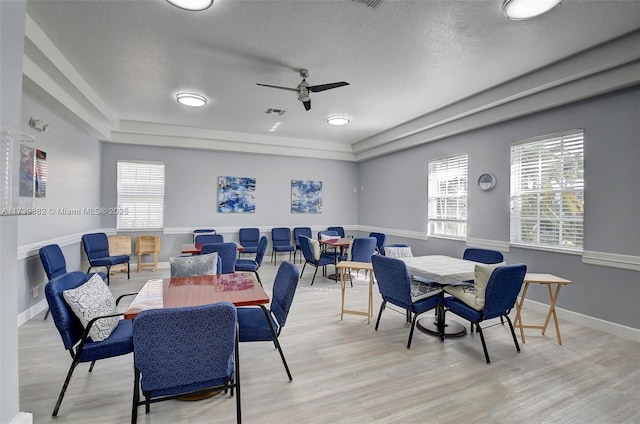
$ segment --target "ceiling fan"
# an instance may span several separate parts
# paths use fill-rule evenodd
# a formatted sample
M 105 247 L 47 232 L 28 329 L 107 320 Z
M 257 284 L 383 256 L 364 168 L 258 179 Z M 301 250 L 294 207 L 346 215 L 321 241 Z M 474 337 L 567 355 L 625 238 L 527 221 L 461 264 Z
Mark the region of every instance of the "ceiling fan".
M 296 91 L 298 94 L 298 99 L 303 103 L 305 110 L 309 111 L 311 107 L 310 96 L 310 92 L 319 92 L 348 85 L 350 84 L 344 81 L 318 85 L 314 85 L 312 86 L 307 83 L 306 79 L 309 75 L 309 71 L 306 69 L 300 69 L 299 74 L 303 79 L 296 88 L 285 87 L 265 84 L 257 83 L 257 85 L 262 86 L 292 91 Z

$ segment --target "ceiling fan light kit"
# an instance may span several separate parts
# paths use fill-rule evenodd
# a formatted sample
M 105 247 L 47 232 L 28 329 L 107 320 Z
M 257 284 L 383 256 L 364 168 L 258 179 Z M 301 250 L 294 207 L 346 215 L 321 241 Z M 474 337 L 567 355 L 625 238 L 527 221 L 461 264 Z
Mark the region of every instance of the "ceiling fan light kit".
M 331 115 L 326 118 L 326 122 L 331 125 L 336 126 L 341 126 L 349 124 L 351 120 L 351 117 L 347 115 Z
M 530 19 L 543 14 L 560 4 L 561 0 L 504 0 L 502 7 L 504 14 L 511 20 L 523 20 Z
M 201 107 L 206 105 L 207 101 L 206 97 L 198 94 L 192 93 L 180 93 L 176 95 L 177 101 L 181 104 L 186 106 L 193 107 Z
M 181 9 L 191 11 L 202 11 L 210 8 L 213 3 L 213 0 L 165 0 L 169 3 Z

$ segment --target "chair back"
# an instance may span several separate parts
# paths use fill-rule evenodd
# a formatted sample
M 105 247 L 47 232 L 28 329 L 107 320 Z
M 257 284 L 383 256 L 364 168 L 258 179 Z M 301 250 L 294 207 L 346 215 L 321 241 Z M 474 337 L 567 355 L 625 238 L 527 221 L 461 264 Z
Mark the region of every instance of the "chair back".
M 237 314 L 235 306 L 227 301 L 191 307 L 166 308 L 142 311 L 133 321 L 133 342 L 135 367 L 142 372 L 141 387 L 144 392 L 151 392 L 152 397 L 154 390 L 167 390 L 183 388 L 185 392 L 218 385 L 210 382 L 222 381 L 233 376 L 234 353 L 236 346 L 236 332 Z
M 376 239 L 376 248 L 378 252 L 382 253 L 382 250 L 384 245 L 386 241 L 386 234 L 377 232 L 371 232 L 368 237 L 375 237 Z
M 86 234 L 82 236 L 82 243 L 86 254 L 89 261 L 100 258 L 105 258 L 110 256 L 109 251 L 109 244 L 107 235 L 104 233 L 93 233 L 91 234 Z
M 328 227 L 327 230 L 330 231 L 334 231 L 342 238 L 346 237 L 345 236 L 345 231 L 343 227 L 339 226 L 334 226 L 332 227 Z
M 195 241 L 193 242 L 197 245 L 202 245 L 212 243 L 224 243 L 224 239 L 223 235 L 219 234 L 201 234 L 195 236 Z
M 464 252 L 463 259 L 482 263 L 489 264 L 494 264 L 499 263 L 504 261 L 503 254 L 498 251 L 485 249 L 471 248 L 467 248 Z
M 355 238 L 350 249 L 350 260 L 357 262 L 364 262 L 371 263 L 371 258 L 375 253 L 376 245 L 376 241 L 377 241 L 375 237 L 365 237 L 361 238 Z
M 274 246 L 283 246 L 291 244 L 291 232 L 290 228 L 282 227 L 272 228 L 272 242 Z
M 322 237 L 323 236 L 329 236 L 337 238 L 341 237 L 340 236 L 338 232 L 334 230 L 324 230 L 318 232 L 318 239 L 319 241 Z
M 485 294 L 484 315 L 484 319 L 489 319 L 501 316 L 514 307 L 523 283 L 527 268 L 525 264 L 515 264 L 498 267 L 494 269 L 487 283 Z
M 239 228 L 239 243 L 244 247 L 254 247 L 259 244 L 260 236 L 260 232 L 259 228 Z
M 260 267 L 263 261 L 268 244 L 268 240 L 266 236 L 262 236 L 259 241 L 258 243 L 255 260 L 256 264 Z
M 233 273 L 235 272 L 235 265 L 237 257 L 237 244 L 234 242 L 228 242 L 226 243 L 218 243 L 204 244 L 201 249 L 201 254 L 205 254 L 214 252 L 218 252 L 218 256 L 222 261 L 222 274 Z
M 392 303 L 408 307 L 412 304 L 411 295 L 411 278 L 405 263 L 399 259 L 391 258 L 381 255 L 374 255 L 371 259 L 378 287 L 381 294 L 384 299 Z
M 45 286 L 45 296 L 49 305 L 50 313 L 53 318 L 56 327 L 62 339 L 64 345 L 67 350 L 72 349 L 83 336 L 84 328 L 80 321 L 70 308 L 63 297 L 63 291 L 76 288 L 83 284 L 89 279 L 92 274 L 86 274 L 79 271 L 73 271 L 51 279 Z
M 274 280 L 271 306 L 270 308 L 277 321 L 280 328 L 284 327 L 296 290 L 299 278 L 299 271 L 297 267 L 290 262 L 282 262 L 279 267 L 278 271 Z
M 304 258 L 306 262 L 315 263 L 314 253 L 313 252 L 313 248 L 311 244 L 311 240 L 308 236 L 300 235 L 298 238 L 298 243 L 302 252 Z
M 310 227 L 295 227 L 293 230 L 293 234 L 294 240 L 298 248 L 300 246 L 298 238 L 301 235 L 311 238 L 312 238 L 312 231 Z
M 66 260 L 60 247 L 56 244 L 50 244 L 39 249 L 39 256 L 48 279 L 49 280 L 66 273 Z

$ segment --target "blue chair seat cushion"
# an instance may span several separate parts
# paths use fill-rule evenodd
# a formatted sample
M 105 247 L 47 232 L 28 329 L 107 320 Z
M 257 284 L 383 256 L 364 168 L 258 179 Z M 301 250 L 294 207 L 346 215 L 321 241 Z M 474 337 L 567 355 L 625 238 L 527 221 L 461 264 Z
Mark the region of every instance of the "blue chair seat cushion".
M 238 322 L 240 330 L 239 333 L 239 342 L 258 341 L 272 341 L 272 336 L 271 331 L 267 322 L 263 311 L 261 308 L 245 307 L 237 309 Z M 279 326 L 276 320 L 269 314 L 274 329 L 277 334 Z
M 258 267 L 258 265 L 256 261 L 251 259 L 237 259 L 235 265 L 235 270 L 238 271 L 242 271 L 253 272 L 257 271 Z
M 80 356 L 79 362 L 88 362 L 105 358 L 123 355 L 133 352 L 132 329 L 132 320 L 126 319 L 121 319 L 116 327 L 112 332 L 108 338 L 102 341 L 95 342 L 90 339 L 88 339 Z
M 111 266 L 126 263 L 130 261 L 130 255 L 117 255 L 119 256 L 114 256 L 92 259 L 90 262 L 92 266 Z
M 479 322 L 483 320 L 483 311 L 479 311 L 471 307 L 455 297 L 451 296 L 452 297 L 446 297 L 443 301 L 444 306 L 450 311 L 470 321 L 475 322 Z
M 255 246 L 250 246 L 242 245 L 243 247 L 243 249 L 241 253 L 257 253 L 257 245 Z
M 293 251 L 295 250 L 295 246 L 291 245 L 274 245 L 273 248 L 274 251 L 279 252 Z

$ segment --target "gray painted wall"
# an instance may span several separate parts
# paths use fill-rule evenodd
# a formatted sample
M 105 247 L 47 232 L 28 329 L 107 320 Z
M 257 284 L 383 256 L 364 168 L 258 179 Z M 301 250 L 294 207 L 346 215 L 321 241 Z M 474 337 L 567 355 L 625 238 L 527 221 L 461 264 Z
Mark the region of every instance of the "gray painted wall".
M 585 250 L 590 251 L 640 256 L 640 120 L 640 88 L 631 89 L 459 135 L 391 155 L 359 163 L 359 179 L 364 188 L 359 199 L 358 225 L 362 226 L 398 229 L 426 233 L 427 202 L 427 164 L 429 160 L 465 152 L 469 153 L 468 238 L 509 242 L 509 146 L 511 142 L 576 128 L 585 128 Z M 576 282 L 564 290 L 557 306 L 579 313 L 640 329 L 640 272 L 585 264 L 580 256 L 512 247 L 505 256 L 508 262 L 525 262 L 531 272 L 547 272 L 562 276 Z M 426 241 L 409 238 L 393 237 L 392 242 L 405 242 L 413 246 L 414 254 L 443 254 L 461 256 L 466 246 L 466 242 L 433 238 Z M 497 177 L 497 187 L 489 192 L 479 191 L 474 182 L 482 172 L 493 172 Z M 548 304 L 548 298 L 544 287 L 533 286 L 527 298 Z
M 353 163 L 324 160 L 238 153 L 219 152 L 104 143 L 102 149 L 103 179 L 102 183 L 103 205 L 107 207 L 117 205 L 116 178 L 116 160 L 142 160 L 161 161 L 165 163 L 165 232 L 163 236 L 160 260 L 165 261 L 171 256 L 179 255 L 180 244 L 191 242 L 192 236 L 186 230 L 199 227 L 232 230 L 225 234 L 225 240 L 237 240 L 237 227 L 259 227 L 270 238 L 267 232 L 271 227 L 283 226 L 293 228 L 297 226 L 326 227 L 330 225 L 355 225 L 357 220 L 357 209 L 358 194 L 353 191 L 357 184 L 357 166 Z M 219 176 L 256 177 L 256 213 L 217 213 L 217 182 Z M 291 180 L 321 180 L 323 184 L 323 205 L 321 214 L 291 214 Z M 102 217 L 102 228 L 115 228 L 117 217 L 106 215 Z M 123 232 L 134 239 L 140 232 Z

